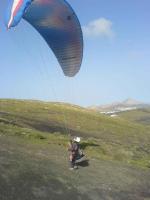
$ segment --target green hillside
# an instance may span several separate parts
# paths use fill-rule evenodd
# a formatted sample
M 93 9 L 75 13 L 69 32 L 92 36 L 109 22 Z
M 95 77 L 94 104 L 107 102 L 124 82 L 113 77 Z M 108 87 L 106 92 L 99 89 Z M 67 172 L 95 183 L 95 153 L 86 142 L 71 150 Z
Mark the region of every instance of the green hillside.
M 124 112 L 119 113 L 119 116 L 125 119 L 127 119 L 133 122 L 139 123 L 145 125 L 150 125 L 150 108 L 140 108 L 142 109 L 138 109 Z
M 65 140 L 69 139 L 68 135 L 78 135 L 84 138 L 82 142 L 89 141 L 86 143 L 92 143 L 89 146 L 85 144 L 83 145 L 88 147 L 87 150 L 90 149 L 90 155 L 93 151 L 94 156 L 106 158 L 114 160 L 123 160 L 129 162 L 137 163 L 144 166 L 149 166 L 148 162 L 149 158 L 149 149 L 150 133 L 149 135 L 150 128 L 121 119 L 111 119 L 111 118 L 89 110 L 76 106 L 67 104 L 57 103 L 49 103 L 37 101 L 0 100 L 0 129 L 1 133 L 12 134 L 25 135 L 29 135 L 33 137 L 40 137 L 41 133 L 43 138 L 52 137 L 57 140 L 58 135 L 61 135 Z M 64 141 L 59 140 L 60 143 Z
M 86 200 L 112 199 L 117 200 L 132 199 L 142 200 L 150 198 L 149 190 L 150 186 L 150 128 L 141 124 L 131 122 L 125 119 L 111 118 L 78 106 L 60 103 L 49 103 L 37 101 L 13 100 L 1 99 L 0 102 L 0 191 L 0 200 L 9 200 L 13 199 L 18 200 L 50 200 L 66 200 L 73 199 L 81 200 L 88 199 Z M 70 135 L 77 135 L 82 137 L 81 145 L 86 155 L 84 162 L 80 163 L 77 171 L 72 172 L 68 170 L 68 162 L 67 145 Z

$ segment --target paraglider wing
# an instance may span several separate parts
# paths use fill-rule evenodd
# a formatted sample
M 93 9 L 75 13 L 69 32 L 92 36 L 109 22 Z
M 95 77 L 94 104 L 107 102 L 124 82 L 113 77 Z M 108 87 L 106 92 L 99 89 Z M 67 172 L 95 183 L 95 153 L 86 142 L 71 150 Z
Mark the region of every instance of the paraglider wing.
M 34 0 L 26 10 L 23 16 L 23 18 L 31 24 L 41 35 L 45 40 L 54 53 L 58 60 L 65 75 L 71 77 L 75 75 L 79 70 L 81 65 L 83 53 L 83 40 L 81 28 L 80 24 L 76 15 L 70 6 L 66 1 L 62 0 Z
M 5 23 L 8 30 L 9 28 L 17 26 L 19 22 L 20 22 L 25 11 L 32 2 L 34 0 L 9 0 L 8 7 L 5 17 Z

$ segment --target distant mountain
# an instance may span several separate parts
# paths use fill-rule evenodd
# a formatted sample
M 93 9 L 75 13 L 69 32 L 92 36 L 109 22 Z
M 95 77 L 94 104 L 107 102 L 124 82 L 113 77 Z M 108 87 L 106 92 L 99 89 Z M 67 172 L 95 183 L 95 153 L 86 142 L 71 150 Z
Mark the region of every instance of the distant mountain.
M 97 110 L 98 111 L 105 114 L 112 115 L 116 114 L 116 113 L 130 110 L 134 110 L 139 108 L 143 108 L 150 107 L 150 104 L 147 104 L 130 98 L 127 99 L 121 102 L 115 102 L 111 104 L 102 105 L 98 106 L 90 106 L 89 109 Z
M 126 100 L 122 102 L 122 104 L 127 105 L 139 105 L 144 104 L 142 102 L 129 98 L 127 99 Z

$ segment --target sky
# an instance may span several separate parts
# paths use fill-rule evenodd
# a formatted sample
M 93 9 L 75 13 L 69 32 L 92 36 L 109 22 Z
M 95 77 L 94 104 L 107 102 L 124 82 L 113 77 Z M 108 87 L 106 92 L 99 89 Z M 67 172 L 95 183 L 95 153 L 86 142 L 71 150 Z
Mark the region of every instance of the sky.
M 150 78 L 150 28 L 149 24 L 150 14 L 150 1 L 148 0 L 97 0 L 67 0 L 75 11 L 78 17 L 82 27 L 84 39 L 84 54 L 82 66 L 80 72 L 73 78 L 68 78 L 64 76 L 60 67 L 54 55 L 42 38 L 28 23 L 23 20 L 18 26 L 8 32 L 4 25 L 4 16 L 8 1 L 2 0 L 0 2 L 0 93 L 0 98 L 34 99 L 48 101 L 56 101 L 67 102 L 83 106 L 98 105 L 121 101 L 128 98 L 132 98 L 146 103 L 150 103 Z

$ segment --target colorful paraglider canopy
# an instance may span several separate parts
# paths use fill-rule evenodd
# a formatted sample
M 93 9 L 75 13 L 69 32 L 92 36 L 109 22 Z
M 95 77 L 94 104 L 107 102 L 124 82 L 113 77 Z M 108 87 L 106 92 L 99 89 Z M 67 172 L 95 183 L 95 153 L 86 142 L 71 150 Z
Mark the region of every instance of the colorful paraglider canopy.
M 74 11 L 66 1 L 62 0 L 11 0 L 10 3 L 7 14 L 6 23 L 7 28 L 10 28 L 18 24 L 22 18 L 29 22 L 41 35 L 45 40 L 54 53 L 65 75 L 71 77 L 75 75 L 79 70 L 81 65 L 83 53 L 83 38 L 80 24 L 78 19 Z

